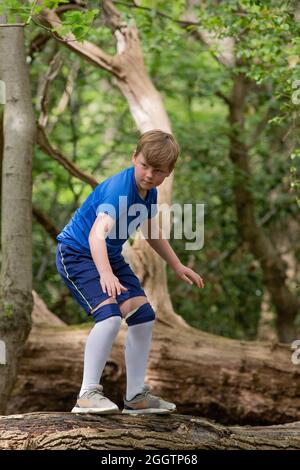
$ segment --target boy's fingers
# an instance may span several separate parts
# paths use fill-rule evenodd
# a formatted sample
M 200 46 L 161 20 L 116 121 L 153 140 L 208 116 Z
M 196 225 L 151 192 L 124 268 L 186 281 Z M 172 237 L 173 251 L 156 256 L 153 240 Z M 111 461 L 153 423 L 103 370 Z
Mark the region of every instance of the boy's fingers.
M 111 294 L 114 299 L 116 296 L 116 290 L 114 284 L 111 289 Z
M 121 294 L 121 290 L 119 284 L 116 284 L 115 286 L 116 290 L 116 294 L 119 295 Z
M 184 275 L 183 279 L 189 283 L 189 284 L 193 284 L 193 282 L 189 279 L 187 275 Z
M 120 283 L 121 289 L 122 290 L 128 291 L 127 290 L 129 289 L 125 287 Z
M 204 287 L 203 279 L 202 279 L 200 275 L 194 273 L 193 278 L 194 281 L 199 288 Z
M 202 278 L 197 274 L 196 276 L 195 272 L 191 277 L 192 281 L 188 278 L 187 274 L 186 276 L 189 280 L 190 285 L 191 284 L 195 283 L 199 289 L 204 287 L 204 282 Z
M 106 290 L 105 285 L 100 282 L 101 287 L 104 293 L 106 293 Z

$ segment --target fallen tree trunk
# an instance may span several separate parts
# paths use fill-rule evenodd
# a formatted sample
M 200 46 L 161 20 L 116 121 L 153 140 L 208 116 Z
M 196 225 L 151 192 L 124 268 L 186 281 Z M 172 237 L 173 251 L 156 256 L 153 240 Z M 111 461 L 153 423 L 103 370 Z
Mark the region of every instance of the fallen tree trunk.
M 230 449 L 253 450 L 279 449 L 284 450 L 300 449 L 300 422 L 283 425 L 266 427 L 225 427 L 203 419 L 184 415 L 161 416 L 155 415 L 139 417 L 121 415 L 101 416 L 90 415 L 82 416 L 65 413 L 29 413 L 29 414 L 0 417 L 0 450 L 122 450 L 147 449 L 189 450 L 208 449 L 217 450 Z
M 216 336 L 183 325 L 179 330 L 177 323 L 174 328 L 158 319 L 154 328 L 153 339 L 147 376 L 147 381 L 155 393 L 175 402 L 180 413 L 207 417 L 226 424 L 276 424 L 300 420 L 300 367 L 291 363 L 291 350 L 284 344 L 261 342 L 243 342 Z M 18 379 L 7 409 L 8 414 L 23 413 L 33 411 L 69 411 L 73 405 L 81 384 L 82 376 L 84 345 L 92 324 L 73 326 L 67 326 L 46 309 L 45 305 L 35 296 L 35 309 L 33 313 L 33 327 L 20 366 Z M 106 395 L 121 406 L 126 381 L 123 344 L 127 328 L 124 323 L 120 331 L 105 369 L 102 381 Z

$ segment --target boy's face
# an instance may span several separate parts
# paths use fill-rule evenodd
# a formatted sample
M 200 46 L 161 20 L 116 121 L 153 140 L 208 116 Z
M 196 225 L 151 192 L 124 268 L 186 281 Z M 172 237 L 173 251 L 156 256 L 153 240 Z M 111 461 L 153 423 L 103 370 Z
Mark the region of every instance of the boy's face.
M 135 176 L 136 182 L 139 187 L 144 190 L 150 190 L 151 188 L 159 186 L 163 182 L 166 177 L 170 175 L 171 171 L 167 168 L 156 169 L 146 163 L 142 153 L 140 153 L 137 155 L 134 154 L 132 158 L 132 162 L 135 168 Z

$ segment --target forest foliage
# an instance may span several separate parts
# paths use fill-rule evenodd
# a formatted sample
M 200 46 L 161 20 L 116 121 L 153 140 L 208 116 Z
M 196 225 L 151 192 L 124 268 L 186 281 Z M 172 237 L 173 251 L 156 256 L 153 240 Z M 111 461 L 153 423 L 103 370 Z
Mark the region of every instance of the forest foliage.
M 198 24 L 187 26 L 183 20 L 186 9 L 186 1 L 139 0 L 135 1 L 113 2 L 122 15 L 123 21 L 138 26 L 145 64 L 152 81 L 162 96 L 175 135 L 181 147 L 181 153 L 175 171 L 172 203 L 205 204 L 205 241 L 202 250 L 185 251 L 185 240 L 170 239 L 170 243 L 183 263 L 188 264 L 204 278 L 207 287 L 201 290 L 177 281 L 168 268 L 168 282 L 175 311 L 197 328 L 233 338 L 252 339 L 256 337 L 265 291 L 260 267 L 249 251 L 240 234 L 233 196 L 234 176 L 233 164 L 228 157 L 231 128 L 228 119 L 228 107 L 225 98 L 230 96 L 235 74 L 244 74 L 252 84 L 244 110 L 245 128 L 244 140 L 248 145 L 252 175 L 251 184 L 257 219 L 282 254 L 290 254 L 299 266 L 300 241 L 296 233 L 286 231 L 292 221 L 299 220 L 299 175 L 300 147 L 297 132 L 299 125 L 300 81 L 300 19 L 295 14 L 295 2 L 232 0 L 227 2 L 207 1 L 204 7 L 194 8 Z M 50 84 L 47 132 L 51 144 L 67 158 L 100 182 L 131 164 L 130 159 L 139 135 L 126 102 L 115 84 L 113 76 L 87 62 L 60 44 L 54 33 L 44 29 L 36 15 L 42 7 L 54 8 L 69 2 L 54 0 L 30 3 L 8 0 L 0 4 L 0 14 L 7 13 L 9 22 L 29 21 L 25 29 L 26 49 L 32 87 L 34 113 L 38 121 L 41 108 L 41 90 L 52 60 L 60 61 L 56 77 Z M 58 229 L 62 229 L 93 188 L 73 176 L 36 146 L 33 164 L 33 204 L 50 218 Z M 33 223 L 33 285 L 50 309 L 68 323 L 87 322 L 85 314 L 70 297 L 61 299 L 64 287 L 56 271 L 54 242 L 38 222 Z M 109 29 L 104 26 L 98 1 L 87 1 L 85 11 L 69 11 L 61 15 L 65 32 L 71 31 L 79 41 L 87 40 L 98 45 L 109 54 L 116 54 L 115 39 Z M 216 46 L 206 47 L 193 33 L 199 27 L 211 32 L 218 38 L 232 37 L 235 41 L 235 65 L 227 68 L 217 60 L 221 50 Z M 49 34 L 49 39 L 41 51 L 33 52 L 31 45 L 40 33 Z M 290 281 L 290 287 L 293 292 L 297 290 L 296 273 Z M 72 91 L 65 108 L 62 101 L 68 88 Z

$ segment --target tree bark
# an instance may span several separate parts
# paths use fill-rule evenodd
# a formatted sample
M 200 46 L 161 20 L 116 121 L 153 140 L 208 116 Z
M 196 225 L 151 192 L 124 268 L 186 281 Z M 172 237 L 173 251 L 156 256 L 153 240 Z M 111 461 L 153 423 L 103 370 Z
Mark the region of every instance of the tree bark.
M 2 194 L 2 172 L 3 154 L 4 141 L 3 130 L 3 112 L 0 112 L 0 198 Z
M 300 366 L 293 365 L 291 359 L 291 351 L 286 345 L 268 342 L 243 342 L 224 338 L 205 333 L 190 327 L 183 327 L 178 331 L 178 325 L 171 326 L 159 320 L 154 327 L 153 339 L 146 379 L 156 394 L 175 402 L 180 413 L 207 417 L 226 424 L 276 424 L 300 420 Z M 38 411 L 68 411 L 73 407 L 81 384 L 83 362 L 84 346 L 92 324 L 73 326 L 67 326 L 50 312 L 39 298 L 35 294 L 35 305 L 33 313 L 34 324 L 20 366 L 20 372 L 6 411 L 11 414 Z M 124 359 L 124 344 L 127 328 L 124 322 L 107 363 L 101 380 L 106 395 L 121 407 L 126 380 L 126 373 Z
M 31 175 L 33 148 L 35 140 L 35 119 L 33 113 L 29 77 L 24 48 L 24 32 L 22 27 L 6 27 L 0 29 L 0 79 L 6 83 L 6 102 L 4 109 L 3 134 L 4 138 L 2 170 L 2 204 L 1 213 L 2 217 L 1 232 L 2 259 L 1 278 L 0 337 L 6 346 L 6 362 L 0 365 L 0 412 L 4 411 L 7 400 L 17 374 L 17 365 L 31 326 L 30 316 L 32 309 L 32 247 L 31 243 L 32 233 L 32 208 L 31 204 L 32 182 Z M 5 18 L 1 17 L 0 22 L 4 22 Z
M 151 449 L 158 450 L 162 449 L 175 450 L 268 450 L 300 450 L 300 422 L 283 425 L 268 427 L 226 427 L 207 420 L 191 416 L 175 415 L 159 417 L 158 415 L 129 417 L 124 415 L 100 416 L 91 415 L 81 416 L 68 413 L 29 413 L 29 414 L 0 417 L 0 450 L 126 450 Z

